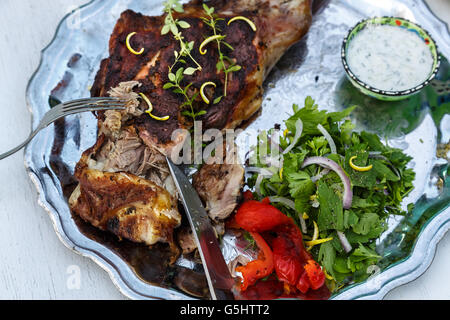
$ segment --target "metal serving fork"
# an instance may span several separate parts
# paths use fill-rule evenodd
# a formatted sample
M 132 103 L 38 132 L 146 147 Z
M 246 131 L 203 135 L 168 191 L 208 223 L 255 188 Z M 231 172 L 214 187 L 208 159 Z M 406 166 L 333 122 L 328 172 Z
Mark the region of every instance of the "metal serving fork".
M 126 101 L 115 98 L 105 97 L 101 97 L 99 98 L 94 98 L 80 99 L 62 103 L 57 105 L 47 112 L 41 120 L 38 126 L 22 144 L 11 150 L 0 155 L 0 160 L 1 160 L 15 153 L 27 145 L 36 135 L 40 131 L 48 126 L 52 123 L 61 118 L 71 115 L 84 112 L 88 112 L 106 110 L 121 110 L 125 109 Z

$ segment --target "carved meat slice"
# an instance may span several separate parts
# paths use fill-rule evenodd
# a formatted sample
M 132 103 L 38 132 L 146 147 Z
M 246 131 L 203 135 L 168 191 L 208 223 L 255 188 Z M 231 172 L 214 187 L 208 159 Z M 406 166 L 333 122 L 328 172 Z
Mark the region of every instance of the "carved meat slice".
M 205 165 L 200 169 L 198 173 L 194 178 L 194 185 L 200 196 L 206 203 L 206 209 L 210 217 L 214 220 L 222 220 L 227 218 L 235 209 L 240 195 L 240 191 L 242 187 L 244 171 L 240 164 L 213 164 L 211 165 Z
M 119 236 L 135 242 L 145 243 L 150 245 L 160 241 L 167 242 L 173 245 L 173 228 L 177 227 L 181 221 L 176 202 L 167 191 L 148 180 L 126 173 L 110 173 L 86 168 L 78 172 L 79 185 L 68 201 L 72 210 L 82 218 L 100 229 L 109 231 Z
M 239 200 L 244 181 L 244 169 L 239 160 L 236 144 L 228 145 L 224 143 L 222 149 L 218 154 L 224 155 L 221 158 L 216 154 L 208 159 L 208 160 L 193 177 L 193 185 L 201 198 L 205 202 L 207 211 L 210 218 L 216 222 L 221 221 L 229 217 L 231 213 L 235 210 Z

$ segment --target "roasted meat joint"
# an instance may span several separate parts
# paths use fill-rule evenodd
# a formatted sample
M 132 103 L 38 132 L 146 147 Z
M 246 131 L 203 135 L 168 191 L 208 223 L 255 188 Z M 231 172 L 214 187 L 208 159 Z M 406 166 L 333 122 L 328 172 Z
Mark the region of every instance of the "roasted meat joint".
M 167 166 L 165 156 L 173 156 L 188 139 L 195 122 L 200 120 L 203 130 L 214 129 L 234 129 L 250 119 L 261 107 L 263 95 L 263 82 L 285 51 L 304 36 L 311 23 L 310 0 L 256 0 L 236 1 L 214 0 L 206 2 L 194 0 L 182 6 L 175 0 L 165 1 L 164 12 L 161 16 L 148 16 L 129 10 L 122 13 L 115 26 L 109 42 L 109 56 L 101 62 L 90 94 L 95 97 L 112 96 L 127 100 L 126 110 L 98 112 L 98 137 L 94 146 L 84 152 L 74 172 L 78 185 L 69 200 L 72 212 L 94 226 L 131 241 L 152 245 L 158 242 L 167 242 L 174 251 L 189 252 L 196 246 L 189 242 L 189 232 L 182 228 L 182 216 L 178 208 L 178 195 Z M 244 169 L 237 160 L 234 164 L 202 164 L 193 178 L 193 182 L 211 218 L 217 226 L 218 234 L 223 231 L 224 222 L 236 209 L 241 198 L 241 191 L 244 181 Z

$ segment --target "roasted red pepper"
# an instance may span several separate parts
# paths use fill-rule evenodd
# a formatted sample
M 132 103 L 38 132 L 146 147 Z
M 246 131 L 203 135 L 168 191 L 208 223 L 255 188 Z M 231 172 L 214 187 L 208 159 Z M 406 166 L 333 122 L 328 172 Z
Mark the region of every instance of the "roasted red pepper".
M 313 260 L 308 260 L 306 265 L 304 266 L 305 272 L 308 276 L 309 284 L 310 282 L 310 287 L 314 290 L 316 290 L 323 286 L 325 282 L 325 275 L 319 264 Z
M 267 203 L 251 200 L 243 203 L 238 210 L 235 217 L 237 224 L 241 226 L 241 228 L 250 232 L 258 232 L 258 233 L 270 230 L 279 225 L 290 222 L 290 218 L 285 215 L 280 211 L 278 209 Z
M 250 232 L 251 236 L 252 236 L 261 252 L 257 260 L 254 260 L 248 263 L 244 266 L 237 267 L 236 271 L 242 273 L 243 281 L 241 286 L 241 290 L 245 291 L 249 286 L 255 284 L 257 280 L 269 276 L 274 270 L 272 250 L 263 238 L 262 236 L 257 233 Z
M 301 259 L 297 248 L 292 240 L 284 234 L 280 234 L 273 240 L 271 244 L 273 252 L 274 262 L 274 268 L 276 273 L 279 280 L 295 286 L 299 278 L 304 271 L 303 264 Z
M 287 236 L 294 244 L 298 250 L 299 255 L 303 263 L 313 258 L 311 254 L 304 248 L 303 241 L 303 237 L 301 232 L 299 228 L 291 218 L 289 218 L 289 223 L 281 225 L 273 230 L 279 235 L 283 234 Z
M 303 272 L 303 273 L 296 284 L 296 288 L 302 293 L 307 293 L 310 287 L 310 285 L 307 273 L 305 272 Z
M 271 243 L 273 251 L 274 261 L 274 266 L 278 279 L 298 288 L 302 293 L 306 293 L 310 288 L 316 290 L 324 285 L 325 279 L 324 273 L 318 264 L 313 260 L 311 255 L 305 250 L 302 241 L 302 235 L 296 224 L 292 223 L 282 225 L 276 228 L 277 236 Z
M 284 283 L 284 288 L 290 288 L 285 294 L 291 296 L 296 289 L 303 298 L 308 296 L 311 290 L 317 291 L 316 297 L 329 297 L 329 292 L 325 285 L 325 275 L 321 268 L 313 259 L 310 253 L 305 250 L 303 243 L 302 234 L 295 222 L 269 203 L 268 197 L 262 201 L 248 200 L 242 204 L 234 218 L 236 224 L 245 230 L 249 231 L 255 240 L 263 256 L 254 261 L 249 262 L 246 266 L 239 267 L 235 270 L 242 273 L 243 281 L 241 288 L 243 293 L 250 285 L 253 291 L 259 287 L 266 288 L 257 281 L 268 276 L 274 271 L 279 281 Z M 259 233 L 264 233 L 265 238 L 269 241 L 268 245 Z M 278 289 L 272 292 L 279 292 L 280 285 Z M 256 294 L 252 292 L 251 297 Z

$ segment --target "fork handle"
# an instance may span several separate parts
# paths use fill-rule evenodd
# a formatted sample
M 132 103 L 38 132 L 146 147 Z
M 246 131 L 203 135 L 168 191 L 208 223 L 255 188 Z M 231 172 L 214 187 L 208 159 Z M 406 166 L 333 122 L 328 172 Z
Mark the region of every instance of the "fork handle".
M 14 154 L 26 146 L 36 135 L 40 130 L 40 128 L 37 128 L 39 129 L 33 131 L 30 135 L 23 143 L 11 150 L 7 152 L 0 155 L 0 160 L 1 160 Z

